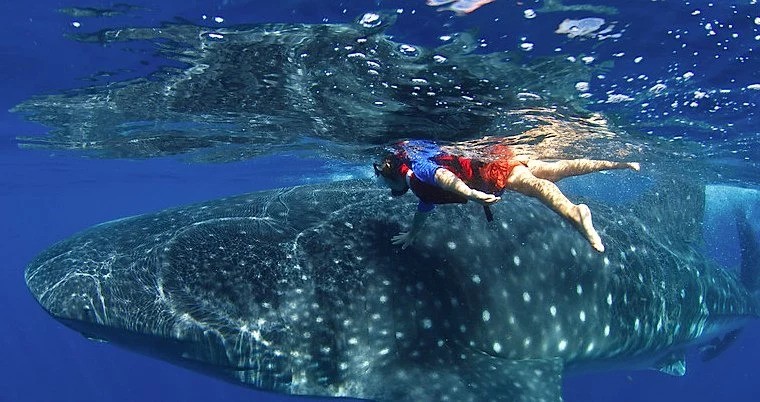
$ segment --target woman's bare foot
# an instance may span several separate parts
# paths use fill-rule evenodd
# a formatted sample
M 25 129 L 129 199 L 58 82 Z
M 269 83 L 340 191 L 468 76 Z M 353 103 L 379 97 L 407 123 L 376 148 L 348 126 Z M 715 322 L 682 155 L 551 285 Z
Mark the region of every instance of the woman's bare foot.
M 635 171 L 640 171 L 640 164 L 637 162 L 630 162 L 625 164 L 627 165 L 626 166 L 631 169 Z
M 579 204 L 576 208 L 578 215 L 578 219 L 579 229 L 589 242 L 592 248 L 601 253 L 604 252 L 605 248 L 598 233 L 593 226 L 590 208 L 584 204 Z

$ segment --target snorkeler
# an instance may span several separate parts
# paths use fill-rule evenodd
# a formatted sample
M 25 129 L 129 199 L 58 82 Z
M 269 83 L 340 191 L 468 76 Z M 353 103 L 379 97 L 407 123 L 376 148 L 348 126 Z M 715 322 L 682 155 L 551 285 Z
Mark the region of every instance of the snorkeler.
M 379 164 L 374 164 L 375 174 L 381 177 L 390 188 L 393 196 L 401 196 L 410 189 L 420 200 L 409 231 L 400 233 L 392 238 L 392 242 L 405 248 L 414 242 L 420 233 L 426 219 L 437 204 L 466 203 L 471 200 L 483 205 L 488 219 L 491 220 L 489 206 L 501 200 L 500 195 L 507 189 L 536 198 L 572 224 L 588 241 L 597 252 L 604 252 L 604 246 L 599 235 L 593 226 L 590 208 L 584 204 L 573 204 L 554 183 L 564 178 L 612 169 L 625 169 L 640 170 L 640 163 L 581 159 L 547 162 L 516 156 L 507 146 L 497 145 L 490 149 L 489 156 L 495 158 L 490 162 L 453 155 L 443 151 L 437 144 L 429 141 L 414 140 L 397 143 Z

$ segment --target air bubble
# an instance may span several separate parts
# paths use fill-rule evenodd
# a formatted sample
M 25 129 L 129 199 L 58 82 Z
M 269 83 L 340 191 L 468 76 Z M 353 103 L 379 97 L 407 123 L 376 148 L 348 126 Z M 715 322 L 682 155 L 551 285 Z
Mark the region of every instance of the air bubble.
M 379 15 L 374 13 L 365 13 L 360 20 L 359 24 L 367 28 L 371 28 L 379 26 L 382 22 L 382 21 Z
M 413 46 L 405 44 L 401 44 L 398 49 L 401 53 L 408 56 L 417 56 L 418 54 L 418 50 Z

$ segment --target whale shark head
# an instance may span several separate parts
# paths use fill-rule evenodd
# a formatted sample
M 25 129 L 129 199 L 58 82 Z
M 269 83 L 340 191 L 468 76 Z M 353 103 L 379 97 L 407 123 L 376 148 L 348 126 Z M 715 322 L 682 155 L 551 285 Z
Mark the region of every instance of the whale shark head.
M 31 292 L 52 316 L 89 337 L 107 341 L 256 388 L 298 395 L 345 396 L 378 400 L 459 400 L 560 401 L 562 373 L 574 370 L 621 368 L 654 368 L 673 374 L 682 374 L 684 349 L 736 328 L 758 313 L 755 300 L 735 275 L 712 266 L 691 246 L 701 227 L 696 211 L 704 204 L 701 192 L 653 192 L 661 203 L 641 198 L 644 207 L 590 205 L 609 250 L 604 254 L 595 253 L 578 233 L 536 201 L 517 195 L 493 208 L 495 222 L 485 222 L 476 204 L 438 208 L 416 245 L 405 250 L 393 246 L 389 239 L 407 224 L 415 208 L 367 182 L 353 181 L 254 193 L 122 220 L 94 227 L 48 249 L 29 265 L 25 275 Z

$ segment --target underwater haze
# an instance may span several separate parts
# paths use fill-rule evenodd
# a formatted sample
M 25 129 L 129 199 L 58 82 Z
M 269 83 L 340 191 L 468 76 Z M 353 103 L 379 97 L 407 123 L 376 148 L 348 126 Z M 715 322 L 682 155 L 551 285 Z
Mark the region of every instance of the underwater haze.
M 503 265 L 510 292 L 521 296 L 499 307 L 501 313 L 436 311 L 433 322 L 419 321 L 437 330 L 437 319 L 508 324 L 512 314 L 529 316 L 522 303 L 546 303 L 544 328 L 554 325 L 551 317 L 584 326 L 608 313 L 593 308 L 563 316 L 560 284 L 568 265 L 634 288 L 646 278 L 664 298 L 681 296 L 657 317 L 681 317 L 692 289 L 683 284 L 702 283 L 705 299 L 722 297 L 731 289 L 740 309 L 722 312 L 720 324 L 741 320 L 742 332 L 718 342 L 727 330 L 686 346 L 655 366 L 591 364 L 579 370 L 570 366 L 560 384 L 540 382 L 545 389 L 561 385 L 563 401 L 755 401 L 760 393 L 760 321 L 755 319 L 758 231 L 760 230 L 760 5 L 755 1 L 460 1 L 428 6 L 424 0 L 326 1 L 282 0 L 5 2 L 0 46 L 1 401 L 294 401 L 315 399 L 286 394 L 296 374 L 283 380 L 264 366 L 255 366 L 259 377 L 237 378 L 214 371 L 220 359 L 214 345 L 199 349 L 190 365 L 170 358 L 171 335 L 137 326 L 156 317 L 134 318 L 146 311 L 130 302 L 149 304 L 151 295 L 129 298 L 130 288 L 154 273 L 137 273 L 138 258 L 123 263 L 131 271 L 105 292 L 125 303 L 116 309 L 127 322 L 113 333 L 67 315 L 85 291 L 68 286 L 69 276 L 54 276 L 140 249 L 149 217 L 161 223 L 150 230 L 183 233 L 174 222 L 246 209 L 302 214 L 292 227 L 358 217 L 377 226 L 350 227 L 341 224 L 330 235 L 352 240 L 350 251 L 332 249 L 327 235 L 311 238 L 303 258 L 364 259 L 371 244 L 373 261 L 391 261 L 408 283 L 439 283 L 441 290 L 460 292 L 459 283 L 493 285 L 503 278 L 484 267 L 500 266 L 477 249 L 497 237 L 509 257 Z M 435 140 L 467 156 L 480 156 L 492 144 L 508 145 L 524 155 L 543 159 L 593 158 L 642 162 L 642 172 L 610 172 L 561 181 L 560 187 L 573 200 L 590 204 L 604 242 L 609 242 L 605 255 L 585 254 L 587 244 L 539 202 L 509 192 L 493 207 L 498 226 L 459 251 L 478 256 L 471 265 L 456 265 L 457 232 L 436 227 L 428 242 L 403 251 L 390 245 L 390 237 L 410 220 L 416 200 L 411 194 L 390 202 L 371 180 L 372 163 L 391 143 L 412 138 Z M 488 390 L 466 395 L 441 391 L 447 387 L 434 371 L 391 383 L 393 375 L 327 388 L 317 400 L 327 396 L 403 395 L 405 388 L 419 400 L 497 400 L 507 395 Z M 329 311 L 326 304 L 311 313 L 343 317 L 363 295 L 375 271 L 358 264 L 329 278 L 340 302 Z M 202 317 L 226 315 L 246 303 L 245 294 L 188 302 L 190 313 L 209 307 Z M 453 227 L 485 225 L 477 208 L 441 206 L 436 214 Z M 172 242 L 169 257 L 174 267 L 207 257 L 186 251 L 229 244 Z M 609 314 L 637 320 L 626 335 L 639 331 L 639 319 L 659 307 L 627 308 Z M 589 352 L 601 344 L 591 334 L 560 340 L 561 352 L 577 343 Z M 420 309 L 427 294 L 420 289 L 400 293 L 397 303 Z M 182 284 L 206 273 L 177 270 L 176 288 L 202 299 L 198 290 Z M 471 364 L 461 376 L 477 387 L 492 366 Z M 220 279 L 216 293 L 238 286 L 251 276 Z M 611 306 L 629 295 L 625 286 L 600 300 Z M 510 355 L 504 343 L 487 342 L 487 355 Z M 640 270 L 606 277 L 605 270 L 619 263 Z M 681 329 L 681 323 L 654 321 L 645 329 L 660 334 L 661 327 Z M 248 369 L 255 356 L 222 348 Z M 652 337 L 641 350 L 653 350 L 677 337 Z M 369 338 L 369 353 L 388 353 L 385 344 Z M 528 213 L 546 224 L 533 231 L 525 221 Z M 71 267 L 45 260 L 51 255 L 66 255 Z M 449 256 L 435 261 L 436 272 L 425 247 Z M 268 190 L 305 185 L 282 197 Z M 672 376 L 684 352 L 686 375 Z M 287 242 L 260 228 L 263 241 Z M 414 349 L 399 338 L 396 354 Z M 330 337 L 333 326 L 307 332 Z M 451 335 L 445 342 L 467 342 L 467 336 Z M 465 286 L 463 299 L 481 297 Z M 256 332 L 255 348 L 268 345 Z M 338 359 L 324 358 L 326 364 L 339 367 Z M 322 196 L 338 187 L 342 195 Z M 114 333 L 129 327 L 129 336 Z

